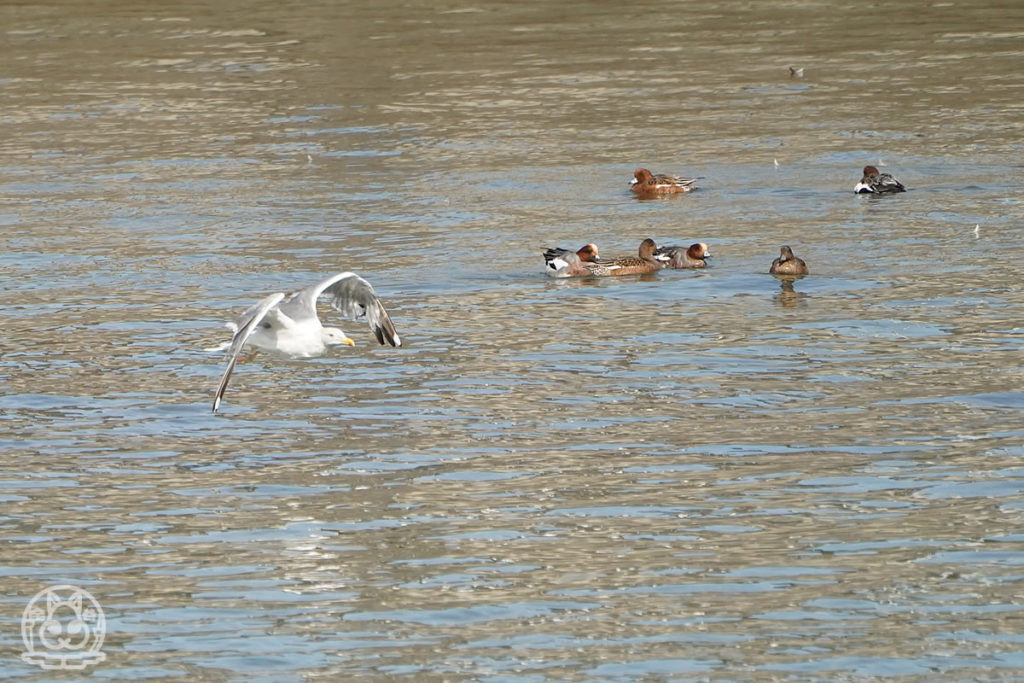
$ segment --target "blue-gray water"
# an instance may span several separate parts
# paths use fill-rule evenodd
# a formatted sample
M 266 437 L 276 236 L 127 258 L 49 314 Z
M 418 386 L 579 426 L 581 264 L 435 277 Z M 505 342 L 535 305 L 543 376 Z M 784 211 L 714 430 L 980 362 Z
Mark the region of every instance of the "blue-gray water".
M 710 679 L 1013 679 L 1024 666 L 1020 578 L 1024 561 L 1024 380 L 1022 346 L 1024 12 L 1018 2 L 910 3 L 894 13 L 847 3 L 403 3 L 160 4 L 126 1 L 0 6 L 3 64 L 0 76 L 0 274 L 4 287 L 0 408 L 0 673 L 29 680 L 54 677 L 21 660 L 21 612 L 39 589 L 66 582 L 89 590 L 105 609 L 107 660 L 87 670 L 92 679 L 281 681 L 356 677 L 503 681 Z M 362 325 L 342 325 L 359 344 L 306 362 L 259 356 L 239 366 L 219 416 L 209 410 L 224 358 L 205 350 L 227 340 L 223 322 L 268 293 L 302 287 L 341 269 L 367 276 L 387 305 L 407 346 L 381 349 Z M 714 256 L 707 272 L 669 271 L 645 278 L 556 281 L 543 276 L 542 249 L 596 242 L 604 255 L 633 253 L 646 236 L 665 244 L 707 241 Z M 672 200 L 636 201 L 626 189 L 635 167 L 702 177 L 700 191 Z M 851 193 L 865 163 L 896 174 L 911 191 L 880 199 Z M 765 273 L 783 243 L 809 262 L 811 276 L 788 284 Z

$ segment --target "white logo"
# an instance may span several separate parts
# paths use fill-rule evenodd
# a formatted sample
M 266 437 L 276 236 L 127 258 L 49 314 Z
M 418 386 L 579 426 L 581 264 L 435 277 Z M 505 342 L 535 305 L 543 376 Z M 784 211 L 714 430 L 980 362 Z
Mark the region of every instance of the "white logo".
M 89 592 L 72 585 L 57 585 L 39 591 L 26 606 L 22 618 L 22 638 L 26 651 L 20 656 L 23 660 L 46 669 L 81 669 L 105 660 L 106 654 L 99 651 L 105 638 L 105 617 L 101 606 Z

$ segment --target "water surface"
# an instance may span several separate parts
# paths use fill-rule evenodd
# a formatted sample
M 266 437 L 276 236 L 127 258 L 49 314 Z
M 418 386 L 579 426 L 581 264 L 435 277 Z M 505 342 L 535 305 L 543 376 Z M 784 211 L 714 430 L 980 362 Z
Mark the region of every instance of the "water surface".
M 5 64 L 0 144 L 2 321 L 2 617 L 0 671 L 27 679 L 46 677 L 19 659 L 21 610 L 43 586 L 70 582 L 95 594 L 107 617 L 106 661 L 89 671 L 96 679 L 285 680 L 363 676 L 507 681 L 686 678 L 834 680 L 846 676 L 1013 679 L 1024 664 L 1019 590 L 1024 512 L 1021 233 L 1022 10 L 1013 2 L 919 3 L 906 12 L 868 19 L 860 6 L 821 2 L 596 4 L 277 3 L 157 6 L 130 1 L 0 6 Z M 298 288 L 345 268 L 364 274 L 384 299 L 407 346 L 383 350 L 357 324 L 344 326 L 359 345 L 307 362 L 258 357 L 239 366 L 219 416 L 209 412 L 223 357 L 205 350 L 225 340 L 223 321 L 269 292 Z M 609 281 L 554 281 L 543 276 L 543 249 L 597 242 L 604 255 L 632 253 L 645 236 L 667 243 L 709 242 L 712 268 Z M 626 188 L 635 167 L 701 176 L 701 190 L 677 199 L 637 201 Z M 897 197 L 856 197 L 851 190 L 867 162 L 896 174 L 911 190 Z M 782 243 L 807 260 L 812 275 L 792 283 L 765 274 Z

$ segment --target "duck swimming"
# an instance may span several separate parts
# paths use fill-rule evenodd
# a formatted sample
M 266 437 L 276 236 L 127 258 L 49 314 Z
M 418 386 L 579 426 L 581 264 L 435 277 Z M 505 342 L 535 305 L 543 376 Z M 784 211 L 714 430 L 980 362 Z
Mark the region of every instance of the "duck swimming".
M 681 269 L 704 268 L 708 265 L 706 261 L 711 255 L 705 243 L 695 243 L 687 247 L 678 246 L 660 247 L 655 251 L 655 259 L 665 263 L 672 268 Z
M 592 243 L 583 246 L 575 252 L 559 248 L 549 248 L 544 253 L 546 273 L 552 277 L 568 277 L 593 274 L 583 265 L 596 262 L 599 258 L 598 247 Z
M 780 256 L 772 262 L 769 272 L 770 274 L 785 275 L 804 275 L 810 273 L 804 261 L 794 255 L 790 246 L 782 246 L 780 249 Z
M 671 194 L 687 192 L 697 189 L 694 184 L 698 178 L 691 178 L 687 179 L 676 176 L 664 174 L 654 174 L 644 168 L 639 168 L 634 173 L 634 178 L 630 184 L 630 188 L 633 193 L 640 195 L 648 195 Z
M 594 276 L 616 276 L 649 273 L 664 268 L 665 264 L 653 258 L 658 245 L 649 237 L 640 244 L 637 256 L 627 256 L 610 259 L 598 259 L 591 261 L 584 261 L 578 252 L 562 249 L 550 249 L 545 252 L 546 272 L 553 277 Z
M 637 256 L 620 257 L 608 260 L 600 259 L 594 264 L 606 272 L 593 273 L 600 275 L 611 275 L 616 276 L 649 273 L 664 268 L 665 264 L 655 259 L 654 255 L 658 247 L 653 239 L 647 238 L 639 246 Z
M 881 194 L 903 192 L 907 189 L 894 177 L 888 173 L 880 173 L 876 167 L 872 165 L 866 165 L 863 170 L 863 176 L 860 182 L 854 188 L 855 193 L 874 194 Z

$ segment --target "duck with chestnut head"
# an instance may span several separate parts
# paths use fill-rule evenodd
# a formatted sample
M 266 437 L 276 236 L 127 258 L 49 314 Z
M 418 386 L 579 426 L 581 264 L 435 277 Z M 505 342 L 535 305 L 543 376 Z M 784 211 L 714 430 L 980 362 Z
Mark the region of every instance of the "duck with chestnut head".
M 663 174 L 655 174 L 644 168 L 639 168 L 634 173 L 634 177 L 630 184 L 630 188 L 633 193 L 642 196 L 653 196 L 688 192 L 696 189 L 695 183 L 698 178 L 682 178 L 678 176 Z
M 880 173 L 878 169 L 872 165 L 866 165 L 863 170 L 863 176 L 860 182 L 855 185 L 854 192 L 860 194 L 883 194 L 903 192 L 907 189 L 902 183 L 889 173 Z

